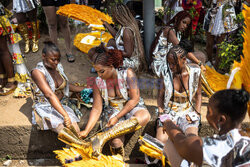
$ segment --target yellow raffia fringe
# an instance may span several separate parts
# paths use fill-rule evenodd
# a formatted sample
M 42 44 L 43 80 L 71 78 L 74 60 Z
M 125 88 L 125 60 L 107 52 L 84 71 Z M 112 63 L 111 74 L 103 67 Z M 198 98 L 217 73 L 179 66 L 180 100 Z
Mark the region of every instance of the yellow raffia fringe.
M 165 156 L 164 156 L 162 151 L 156 148 L 144 141 L 143 137 L 141 136 L 139 137 L 140 143 L 140 148 L 139 146 L 140 151 L 153 158 L 161 160 L 162 162 L 163 167 L 165 167 Z M 171 164 L 169 163 L 171 162 L 167 161 L 168 164 Z
M 123 158 L 119 155 L 111 156 L 107 156 L 102 154 L 100 159 L 99 160 L 97 159 L 90 158 L 90 152 L 89 148 L 81 148 L 81 146 L 77 145 L 78 148 L 70 147 L 69 149 L 65 148 L 62 149 L 64 150 L 57 150 L 53 152 L 57 154 L 56 158 L 59 159 L 63 166 L 68 167 L 83 167 L 87 166 L 104 167 L 124 167 L 125 165 L 124 161 L 123 163 Z M 79 161 L 75 161 L 76 156 L 78 158 L 80 154 L 82 158 L 83 159 Z M 66 158 L 67 160 L 71 159 L 74 161 L 71 163 L 65 163 L 65 162 Z
M 228 83 L 229 76 L 223 75 L 217 72 L 213 69 L 207 66 L 206 65 L 206 69 L 205 76 L 207 81 L 209 85 L 213 90 L 215 92 L 221 90 L 226 89 L 227 81 Z
M 106 32 L 101 36 L 101 32 L 97 31 L 98 32 L 82 33 L 77 34 L 74 40 L 74 45 L 80 50 L 85 53 L 89 53 L 87 52 L 92 48 L 100 45 L 101 43 L 100 38 L 102 38 L 102 42 L 107 43 L 108 43 L 108 41 L 112 38 L 111 34 L 110 34 Z M 92 43 L 81 43 L 81 40 L 84 38 L 89 37 L 87 36 L 93 37 L 96 39 L 92 41 L 89 41 Z M 86 41 L 88 41 L 87 39 Z
M 103 20 L 109 23 L 113 23 L 112 18 L 108 15 L 90 7 L 85 5 L 70 4 L 66 4 L 68 5 L 61 6 L 57 12 L 57 14 L 72 18 L 84 22 L 89 25 L 91 24 L 96 25 L 98 25 L 97 28 L 104 23 L 100 20 Z

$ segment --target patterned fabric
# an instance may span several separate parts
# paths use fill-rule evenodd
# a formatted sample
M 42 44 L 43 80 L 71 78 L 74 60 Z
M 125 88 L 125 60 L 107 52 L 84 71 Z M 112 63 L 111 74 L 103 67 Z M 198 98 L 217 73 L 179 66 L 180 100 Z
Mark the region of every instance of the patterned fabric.
M 234 129 L 225 134 L 221 136 L 218 135 L 214 135 L 213 137 L 206 137 L 202 138 L 203 142 L 203 162 L 202 166 L 213 167 L 245 167 L 250 166 L 250 138 L 245 136 L 241 136 L 238 129 Z M 181 167 L 186 167 L 193 166 L 185 160 L 183 160 Z
M 137 71 L 139 67 L 140 64 L 139 57 L 138 49 L 136 49 L 137 47 L 137 43 L 138 42 L 134 41 L 135 42 L 134 46 L 134 50 L 131 57 L 129 58 L 123 58 L 123 67 L 126 68 L 131 68 L 135 71 Z M 124 30 L 127 28 L 129 29 L 134 33 L 129 27 L 122 27 L 121 28 L 116 35 L 115 40 L 117 49 L 123 51 L 124 51 L 124 47 L 123 36 Z M 135 38 L 135 33 L 134 35 L 134 40 Z
M 211 33 L 213 35 L 218 36 L 222 34 L 231 32 L 237 29 L 239 27 L 238 26 L 235 21 L 236 19 L 236 15 L 233 2 L 231 1 L 233 0 L 228 0 L 220 2 L 217 2 L 217 0 L 214 0 L 211 7 L 208 11 L 205 17 L 203 27 L 206 31 Z
M 192 11 L 193 15 L 192 24 L 192 28 L 193 32 L 196 32 L 196 29 L 199 21 L 200 13 L 200 12 L 202 8 L 202 1 L 200 0 L 195 0 L 191 2 L 189 3 L 191 4 L 187 4 L 187 0 L 182 0 L 182 6 L 185 11 Z
M 168 41 L 166 37 L 164 36 L 164 32 L 162 32 L 160 36 L 157 44 L 153 52 L 153 61 L 151 65 L 152 69 L 157 76 L 160 77 L 162 73 L 167 67 L 167 60 L 166 58 L 167 54 L 169 51 L 173 46 L 173 44 L 169 42 Z M 181 33 L 179 32 L 177 32 L 177 37 L 180 42 L 181 39 Z M 173 30 L 175 33 L 175 30 L 174 29 L 170 29 Z
M 25 13 L 34 9 L 35 9 L 38 4 L 39 4 L 37 0 L 13 0 L 13 11 L 16 13 Z
M 3 15 L 5 16 L 0 16 L 0 36 L 3 36 L 8 35 L 9 38 L 12 44 L 18 43 L 18 42 L 22 40 L 21 36 L 17 33 L 16 34 L 9 20 L 7 15 Z
M 192 105 L 188 101 L 192 102 L 192 100 L 197 91 L 200 75 L 201 70 L 200 69 L 197 65 L 189 64 L 187 67 L 189 74 L 189 81 L 188 85 L 189 89 L 188 91 L 187 89 L 188 97 L 185 92 L 181 93 L 174 91 L 174 94 L 176 97 L 174 101 L 170 100 L 173 94 L 172 75 L 171 73 L 167 72 L 167 70 L 165 70 L 163 77 L 165 89 L 164 104 L 164 112 L 169 115 L 176 124 L 184 131 L 189 127 L 194 126 L 194 127 L 198 127 L 200 119 L 199 115 L 193 110 Z
M 117 75 L 118 84 L 121 95 L 122 93 L 122 98 L 118 100 L 116 98 L 116 102 L 117 101 L 115 105 L 119 105 L 119 102 L 122 106 L 119 109 L 112 104 L 110 102 L 114 103 L 110 97 L 108 95 L 108 85 L 107 85 L 105 80 L 104 80 L 99 77 L 96 78 L 96 84 L 101 93 L 101 95 L 104 101 L 103 111 L 101 117 L 102 124 L 101 122 L 101 124 L 104 128 L 104 126 L 108 121 L 108 120 L 112 118 L 118 114 L 125 104 L 129 99 L 128 94 L 127 75 L 127 69 L 116 69 Z M 132 117 L 137 111 L 142 109 L 146 109 L 144 102 L 142 98 L 140 98 L 140 100 L 138 104 L 128 113 L 123 117 L 124 118 L 119 119 L 119 122 L 123 121 Z
M 63 123 L 64 119 L 62 115 L 51 106 L 50 102 L 46 99 L 44 95 L 36 85 L 34 85 L 34 97 L 33 101 L 34 101 L 33 107 L 34 109 L 42 119 L 43 123 L 43 129 L 48 131 L 49 127 L 47 123 L 46 124 L 46 119 L 49 119 L 51 124 L 52 128 L 54 128 L 58 127 L 58 125 Z M 44 62 L 39 62 L 35 68 L 43 73 L 46 79 L 46 80 L 50 87 L 53 92 L 56 90 L 54 81 L 52 77 L 47 70 L 43 63 Z M 65 79 L 67 83 L 65 88 L 64 89 L 64 94 L 67 98 L 69 95 L 69 88 L 68 79 L 65 74 L 63 68 L 63 67 L 60 62 L 57 67 L 57 69 L 59 72 Z M 65 105 L 62 105 L 64 109 L 68 114 L 70 118 L 72 123 L 74 122 L 78 122 L 80 121 L 76 116 L 73 110 L 69 107 Z
M 7 34 L 10 40 L 10 43 L 8 43 L 8 49 L 12 57 L 13 63 L 15 66 L 16 71 L 15 75 L 15 79 L 18 83 L 17 87 L 14 92 L 14 97 L 24 97 L 31 94 L 30 85 L 30 76 L 28 71 L 24 63 L 23 55 L 22 54 L 18 42 L 21 41 L 21 36 L 15 32 L 9 20 L 7 15 L 3 15 L 5 16 L 0 16 L 0 35 L 5 36 Z M 0 8 L 4 7 L 3 6 L 2 7 L 0 2 Z M 8 12 L 4 12 L 7 14 L 8 14 Z

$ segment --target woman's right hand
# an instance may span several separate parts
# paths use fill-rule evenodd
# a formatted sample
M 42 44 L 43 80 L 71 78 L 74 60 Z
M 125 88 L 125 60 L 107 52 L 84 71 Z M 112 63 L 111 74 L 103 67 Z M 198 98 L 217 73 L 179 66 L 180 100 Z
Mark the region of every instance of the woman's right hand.
M 69 116 L 65 116 L 64 119 L 64 123 L 67 128 L 69 128 L 71 124 L 72 124 Z
M 88 136 L 88 132 L 85 130 L 84 130 L 80 132 L 79 135 L 81 138 L 86 138 Z

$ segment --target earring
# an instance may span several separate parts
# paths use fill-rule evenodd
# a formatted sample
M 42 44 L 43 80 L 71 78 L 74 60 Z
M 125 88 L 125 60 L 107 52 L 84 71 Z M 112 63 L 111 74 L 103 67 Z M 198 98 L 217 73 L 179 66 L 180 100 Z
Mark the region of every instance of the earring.
M 220 124 L 217 124 L 218 130 L 220 133 L 221 128 Z

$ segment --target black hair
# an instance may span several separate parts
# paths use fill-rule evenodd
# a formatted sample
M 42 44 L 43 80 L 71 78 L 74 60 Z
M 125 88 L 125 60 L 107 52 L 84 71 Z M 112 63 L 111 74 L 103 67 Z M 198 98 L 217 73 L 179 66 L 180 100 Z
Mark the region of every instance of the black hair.
M 194 52 L 194 45 L 193 41 L 191 41 L 187 39 L 182 39 L 179 43 L 178 45 L 182 48 L 187 52 Z
M 42 53 L 46 55 L 47 53 L 52 52 L 56 52 L 60 54 L 60 50 L 59 49 L 56 45 L 57 44 L 55 44 L 51 41 L 48 40 L 43 42 L 44 43 L 44 47 L 42 51 Z
M 249 93 L 243 89 L 239 90 L 233 89 L 225 89 L 227 90 L 223 90 L 219 91 L 212 95 L 212 96 L 209 101 L 209 103 L 212 109 L 217 111 L 218 113 L 227 115 L 231 118 L 232 122 L 241 122 L 244 118 L 246 114 L 247 110 L 247 104 L 249 101 Z

